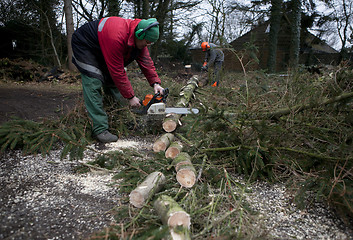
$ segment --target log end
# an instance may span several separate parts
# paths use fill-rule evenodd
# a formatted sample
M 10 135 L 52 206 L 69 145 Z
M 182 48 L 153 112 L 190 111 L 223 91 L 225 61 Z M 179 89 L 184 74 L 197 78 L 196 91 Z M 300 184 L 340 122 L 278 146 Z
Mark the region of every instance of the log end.
M 170 148 L 167 149 L 165 153 L 165 157 L 168 158 L 174 159 L 180 152 L 180 150 L 179 149 L 170 147 Z
M 135 190 L 134 190 L 130 193 L 129 198 L 130 196 L 130 202 L 134 207 L 138 208 L 142 208 L 144 204 L 144 199 L 143 195 L 139 192 Z
M 156 152 L 165 151 L 166 149 L 166 144 L 162 142 L 158 141 L 159 142 L 155 142 L 153 145 L 153 151 Z
M 174 131 L 175 130 L 177 126 L 177 122 L 173 120 L 166 120 L 162 125 L 164 130 L 169 133 Z
M 176 176 L 177 180 L 183 187 L 190 188 L 195 184 L 196 180 L 196 176 L 194 172 L 188 169 L 182 169 L 178 171 Z
M 191 222 L 189 214 L 183 211 L 179 211 L 174 213 L 169 217 L 168 222 L 168 226 L 173 227 L 173 228 L 178 226 L 182 226 L 188 229 L 190 228 Z

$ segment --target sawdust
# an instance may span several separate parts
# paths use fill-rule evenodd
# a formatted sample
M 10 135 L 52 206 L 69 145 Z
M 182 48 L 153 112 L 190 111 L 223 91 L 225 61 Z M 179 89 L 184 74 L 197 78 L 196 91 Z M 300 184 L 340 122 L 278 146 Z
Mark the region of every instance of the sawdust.
M 103 150 L 103 152 L 107 152 L 116 150 L 131 149 L 136 149 L 136 150 L 140 149 L 144 147 L 148 147 L 148 144 L 144 142 L 138 142 L 134 140 L 122 140 L 120 139 L 116 142 L 114 142 L 105 144 L 105 148 L 107 148 Z
M 111 210 L 120 205 L 120 198 L 118 184 L 112 178 L 114 174 L 106 171 L 93 171 L 82 174 L 75 171 L 81 164 L 93 161 L 98 153 L 127 149 L 137 149 L 152 148 L 149 144 L 143 141 L 135 140 L 120 140 L 114 143 L 105 144 L 104 150 L 99 150 L 99 144 L 91 145 L 96 151 L 86 150 L 82 161 L 71 161 L 67 159 L 60 160 L 61 150 L 52 151 L 50 155 L 44 157 L 37 155 L 23 156 L 21 151 L 9 152 L 0 156 L 0 164 L 0 239 L 84 239 L 114 222 Z

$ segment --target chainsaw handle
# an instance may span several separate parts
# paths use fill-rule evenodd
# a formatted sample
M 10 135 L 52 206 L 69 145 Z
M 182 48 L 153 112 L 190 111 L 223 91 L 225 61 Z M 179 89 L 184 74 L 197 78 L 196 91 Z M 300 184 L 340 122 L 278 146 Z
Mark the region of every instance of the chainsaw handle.
M 140 104 L 142 105 L 142 108 L 138 110 L 136 110 L 133 112 L 140 114 L 147 114 L 148 109 L 149 109 L 152 104 L 161 102 L 165 103 L 166 101 L 166 99 L 169 93 L 169 89 L 168 88 L 164 88 L 166 89 L 163 89 L 163 96 L 159 99 L 156 98 L 160 97 L 160 92 L 158 92 L 152 96 L 151 94 L 147 95 L 146 95 L 144 100 L 140 100 Z
M 169 90 L 170 89 L 167 88 L 163 89 L 163 101 L 165 104 L 166 99 L 169 94 Z
M 163 89 L 162 101 L 165 103 L 166 101 L 166 99 L 169 93 L 169 89 L 168 88 L 164 88 L 166 89 Z M 151 101 L 149 101 L 153 103 L 152 104 L 156 102 L 153 102 L 156 98 L 160 96 L 160 92 L 157 92 L 153 97 Z

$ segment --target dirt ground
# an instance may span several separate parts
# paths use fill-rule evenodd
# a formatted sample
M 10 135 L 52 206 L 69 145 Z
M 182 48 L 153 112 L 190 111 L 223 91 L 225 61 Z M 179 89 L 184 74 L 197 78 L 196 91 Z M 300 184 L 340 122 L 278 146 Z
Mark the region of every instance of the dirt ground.
M 29 83 L 25 84 L 11 83 L 0 83 L 0 124 L 1 124 L 15 117 L 28 120 L 39 121 L 46 118 L 49 119 L 56 118 L 65 113 L 74 107 L 76 103 L 82 99 L 81 95 L 82 93 L 80 84 L 61 84 L 54 85 L 50 83 Z

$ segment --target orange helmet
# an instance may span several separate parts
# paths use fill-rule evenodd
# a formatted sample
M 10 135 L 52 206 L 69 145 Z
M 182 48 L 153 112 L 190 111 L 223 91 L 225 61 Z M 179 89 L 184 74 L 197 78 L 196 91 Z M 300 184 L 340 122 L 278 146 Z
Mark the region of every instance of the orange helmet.
M 202 50 L 203 51 L 207 51 L 210 47 L 209 43 L 207 42 L 202 42 L 201 46 Z

